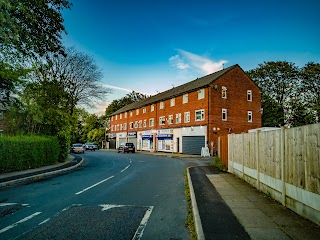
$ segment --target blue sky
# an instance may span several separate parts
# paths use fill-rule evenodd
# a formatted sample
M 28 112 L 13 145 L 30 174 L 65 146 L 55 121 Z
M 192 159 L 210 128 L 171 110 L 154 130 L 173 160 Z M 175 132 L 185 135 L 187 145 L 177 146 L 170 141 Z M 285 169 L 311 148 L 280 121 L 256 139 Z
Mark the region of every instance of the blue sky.
M 72 10 L 63 10 L 64 23 L 68 34 L 63 36 L 64 46 L 73 46 L 78 50 L 94 57 L 96 63 L 102 70 L 104 76 L 102 82 L 113 89 L 113 93 L 107 96 L 106 100 L 98 104 L 94 111 L 101 112 L 112 100 L 120 98 L 132 90 L 143 93 L 152 95 L 211 73 L 234 64 L 239 64 L 245 71 L 256 68 L 261 63 L 265 61 L 287 61 L 292 62 L 301 67 L 309 61 L 320 63 L 320 0 L 282 0 L 255 1 L 177 0 L 148 1 L 144 0 L 70 0 L 73 4 Z

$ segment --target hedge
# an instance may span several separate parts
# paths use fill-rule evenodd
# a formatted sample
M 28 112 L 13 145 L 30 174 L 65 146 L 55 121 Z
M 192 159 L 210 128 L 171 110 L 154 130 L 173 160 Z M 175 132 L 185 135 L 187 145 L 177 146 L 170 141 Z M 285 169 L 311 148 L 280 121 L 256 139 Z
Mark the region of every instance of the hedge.
M 57 137 L 28 136 L 16 136 L 12 137 L 8 136 L 2 136 L 0 139 L 0 173 L 10 172 L 23 170 L 35 168 L 43 166 L 55 164 L 59 161 L 60 147 Z

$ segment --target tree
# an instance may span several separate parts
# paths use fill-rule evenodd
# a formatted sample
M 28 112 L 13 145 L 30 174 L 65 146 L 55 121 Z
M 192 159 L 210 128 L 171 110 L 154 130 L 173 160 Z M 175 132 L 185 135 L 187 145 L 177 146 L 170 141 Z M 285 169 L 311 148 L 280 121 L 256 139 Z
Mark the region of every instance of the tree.
M 275 118 L 275 122 L 278 124 L 283 125 L 287 124 L 289 119 L 291 118 L 290 114 L 292 113 L 292 106 L 289 104 L 296 103 L 293 101 L 290 102 L 291 99 L 299 94 L 298 91 L 300 83 L 299 78 L 299 69 L 293 63 L 289 63 L 285 61 L 281 62 L 280 61 L 276 62 L 266 62 L 258 65 L 259 67 L 255 69 L 251 70 L 247 72 L 248 76 L 262 89 L 262 106 L 264 110 L 272 114 Z M 263 116 L 262 123 L 263 127 L 264 126 L 268 125 L 270 120 L 266 121 Z M 283 121 L 279 122 L 279 116 Z
M 114 100 L 110 103 L 106 109 L 105 114 L 107 116 L 111 115 L 111 114 L 125 106 L 134 102 L 136 102 L 147 98 L 147 95 L 145 95 L 134 91 L 123 97 L 124 98 Z
M 5 54 L 19 56 L 21 55 L 30 57 L 34 57 L 38 55 L 42 56 L 48 52 L 63 53 L 63 47 L 61 41 L 61 33 L 66 32 L 63 24 L 63 20 L 61 12 L 64 9 L 71 9 L 71 4 L 66 0 L 45 0 L 41 1 L 25 0 L 8 0 L 6 1 L 0 1 L 0 20 L 1 24 L 0 33 L 0 53 Z
M 303 93 L 304 100 L 308 103 L 311 110 L 315 112 L 316 119 L 315 121 L 319 122 L 320 120 L 320 64 L 318 63 L 308 62 L 301 70 L 301 77 L 302 81 Z

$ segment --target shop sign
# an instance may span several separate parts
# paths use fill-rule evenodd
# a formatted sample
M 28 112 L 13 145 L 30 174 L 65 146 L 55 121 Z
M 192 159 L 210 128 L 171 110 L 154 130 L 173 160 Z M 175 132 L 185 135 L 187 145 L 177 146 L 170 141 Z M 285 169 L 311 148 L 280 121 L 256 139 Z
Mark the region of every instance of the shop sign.
M 137 132 L 128 132 L 128 137 L 137 137 Z
M 116 138 L 116 133 L 110 133 L 109 136 L 109 138 Z
M 172 138 L 173 136 L 173 134 L 158 134 L 157 137 L 160 138 Z
M 118 133 L 118 138 L 126 138 L 127 134 L 124 132 L 122 133 Z
M 142 138 L 152 138 L 152 135 L 142 135 Z
M 173 129 L 160 129 L 162 130 L 158 130 L 157 134 L 159 135 L 160 134 L 173 134 Z

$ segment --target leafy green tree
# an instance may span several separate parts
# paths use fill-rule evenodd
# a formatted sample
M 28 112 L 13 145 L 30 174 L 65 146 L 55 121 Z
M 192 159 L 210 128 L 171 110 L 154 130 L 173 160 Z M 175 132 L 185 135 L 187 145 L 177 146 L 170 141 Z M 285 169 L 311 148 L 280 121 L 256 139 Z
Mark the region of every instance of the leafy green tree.
M 263 64 L 259 64 L 258 68 L 251 70 L 247 72 L 248 76 L 260 87 L 263 93 L 262 98 L 262 106 L 264 110 L 270 115 L 275 117 L 274 121 L 276 124 L 283 125 L 288 124 L 293 107 L 289 104 L 295 103 L 290 100 L 298 94 L 297 91 L 300 85 L 299 76 L 299 69 L 292 63 L 284 61 L 280 61 L 276 62 L 264 62 Z M 263 114 L 262 125 L 266 126 L 270 124 L 270 119 L 265 119 Z M 278 120 L 281 119 L 281 122 Z
M 63 47 L 61 41 L 61 34 L 65 32 L 66 33 L 61 12 L 64 9 L 71 9 L 71 4 L 66 0 L 44 0 L 40 1 L 26 0 L 6 0 L 4 1 L 0 1 L 0 20 L 1 24 L 0 33 L 0 53 L 9 55 L 34 57 L 39 55 L 42 56 L 49 52 L 63 52 Z
M 312 111 L 314 111 L 316 117 L 314 121 L 320 122 L 320 65 L 319 63 L 309 62 L 301 69 L 301 75 L 304 101 L 308 103 Z

